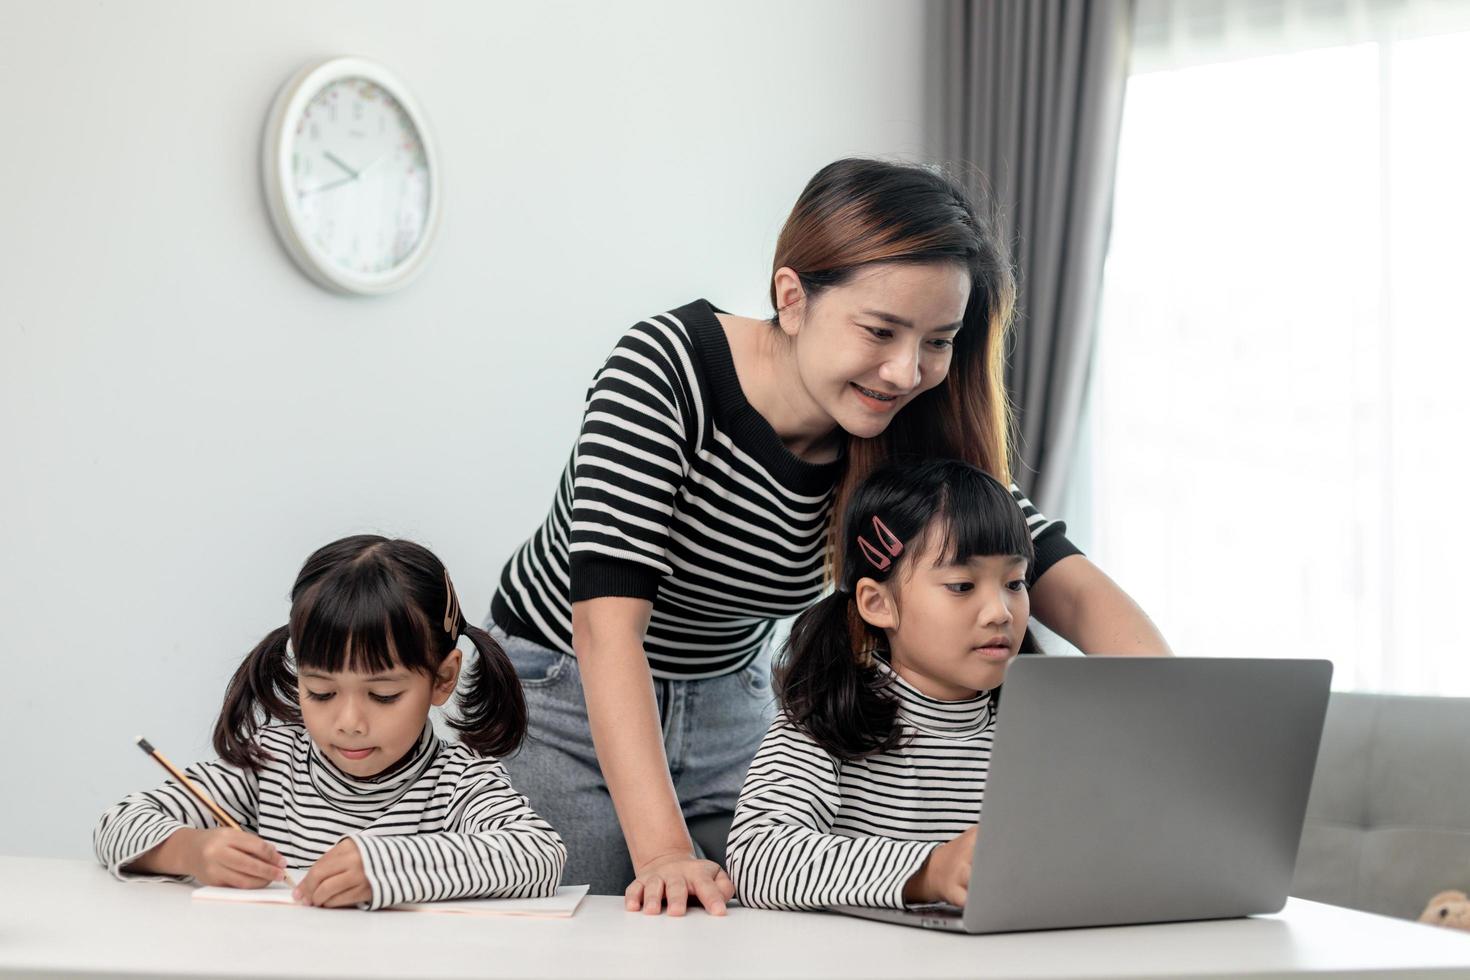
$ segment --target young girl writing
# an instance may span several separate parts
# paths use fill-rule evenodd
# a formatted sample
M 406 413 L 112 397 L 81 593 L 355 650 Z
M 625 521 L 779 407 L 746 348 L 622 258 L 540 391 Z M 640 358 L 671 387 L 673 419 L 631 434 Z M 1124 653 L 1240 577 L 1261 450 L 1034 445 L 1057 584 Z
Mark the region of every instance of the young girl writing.
M 220 761 L 191 766 L 185 773 L 247 830 L 225 829 L 176 782 L 130 796 L 104 813 L 93 835 L 98 860 L 120 878 L 192 877 L 206 884 L 258 889 L 283 878 L 286 867 L 310 868 L 293 893 L 298 902 L 315 906 L 381 908 L 395 904 L 469 897 L 543 897 L 555 892 L 567 855 L 560 837 L 511 786 L 495 757 L 514 750 L 524 736 L 527 715 L 519 683 L 505 654 L 487 633 L 466 623 L 446 569 L 430 551 L 411 542 L 362 534 L 326 545 L 309 557 L 294 583 L 289 622 L 266 635 L 232 677 L 213 735 Z M 461 669 L 460 635 L 469 637 L 480 657 L 468 668 L 458 716 L 448 722 L 461 736 L 458 745 L 440 740 L 429 721 L 429 708 L 444 705 L 455 693 Z
M 840 904 L 898 908 L 923 901 L 964 904 L 991 748 L 997 688 L 1025 636 L 1029 610 L 1026 575 L 1033 551 L 1024 516 L 1007 489 L 975 466 L 953 459 L 880 468 L 857 488 L 843 517 L 844 561 L 836 591 L 797 618 L 775 674 L 781 711 L 749 768 L 727 842 L 729 869 L 741 903 L 761 908 L 808 909 Z

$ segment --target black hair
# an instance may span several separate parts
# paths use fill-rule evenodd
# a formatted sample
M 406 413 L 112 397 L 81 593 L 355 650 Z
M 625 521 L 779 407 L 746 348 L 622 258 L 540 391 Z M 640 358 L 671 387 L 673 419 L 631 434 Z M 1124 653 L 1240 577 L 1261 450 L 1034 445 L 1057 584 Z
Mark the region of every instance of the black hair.
M 434 677 L 463 634 L 469 638 L 479 654 L 463 673 L 457 713 L 448 720 L 468 748 L 485 755 L 505 755 L 518 747 L 526 731 L 526 707 L 520 683 L 505 652 L 487 632 L 466 622 L 446 569 L 434 554 L 417 543 L 374 535 L 355 535 L 335 541 L 315 551 L 303 565 L 292 588 L 290 622 L 269 632 L 244 660 L 231 679 L 213 734 L 214 747 L 222 759 L 243 768 L 258 769 L 268 758 L 253 738 L 269 722 L 301 722 L 296 666 L 332 673 L 347 670 L 370 673 L 400 667 Z M 296 665 L 287 656 L 288 639 Z
M 1032 564 L 1034 552 L 1025 516 L 1007 488 L 978 467 L 956 459 L 897 460 L 874 471 L 854 492 L 842 520 L 842 563 L 835 591 L 797 617 L 774 670 L 779 702 L 789 721 L 837 758 L 851 760 L 894 748 L 897 744 L 896 703 L 886 692 L 887 682 L 869 659 L 885 640 L 883 632 L 865 622 L 858 613 L 853 590 L 862 577 L 884 582 L 895 579 L 937 534 L 937 554 L 940 564 L 961 563 L 975 556 L 1015 555 Z M 904 545 L 896 557 L 886 546 L 893 538 Z

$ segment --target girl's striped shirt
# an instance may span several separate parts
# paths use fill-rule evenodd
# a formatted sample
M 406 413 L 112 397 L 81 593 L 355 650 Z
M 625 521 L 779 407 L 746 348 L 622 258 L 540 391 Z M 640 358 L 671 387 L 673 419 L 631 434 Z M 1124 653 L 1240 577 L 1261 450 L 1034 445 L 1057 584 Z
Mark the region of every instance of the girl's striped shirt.
M 844 463 L 809 464 L 789 451 L 768 423 L 744 398 L 717 309 L 701 300 L 636 324 L 618 343 L 588 390 L 581 431 L 544 522 L 506 563 L 490 616 L 505 632 L 571 654 L 571 603 L 606 596 L 632 596 L 653 602 L 644 645 L 654 677 L 688 680 L 738 672 L 759 653 L 778 620 L 799 614 L 824 594 L 825 533 L 835 487 Z M 1065 538 L 1064 524 L 1046 520 L 1014 485 L 1012 492 L 1026 515 L 1036 549 L 1033 578 L 1077 549 Z
M 966 701 L 941 701 L 925 696 L 878 660 L 876 668 L 888 677 L 888 691 L 898 702 L 899 747 L 856 761 L 839 761 L 781 715 L 769 731 L 750 766 L 732 824 L 727 849 L 728 869 L 742 905 L 770 909 L 818 909 L 836 905 L 903 908 L 903 887 L 936 848 L 979 822 L 992 747 L 995 699 L 988 690 Z
M 260 731 L 255 740 L 272 758 L 258 773 L 218 761 L 190 766 L 184 773 L 245 829 L 273 844 L 293 869 L 306 869 L 343 838 L 351 837 L 357 844 L 372 895 L 365 908 L 460 898 L 546 897 L 555 893 L 567 855 L 560 837 L 511 786 L 499 762 L 443 740 L 427 724 L 410 757 L 390 773 L 365 780 L 342 772 L 319 751 L 302 725 L 271 726 Z M 96 858 L 118 878 L 164 879 L 169 876 L 128 873 L 126 866 L 183 827 L 208 829 L 219 823 L 182 785 L 170 780 L 157 789 L 133 794 L 103 813 L 93 835 Z

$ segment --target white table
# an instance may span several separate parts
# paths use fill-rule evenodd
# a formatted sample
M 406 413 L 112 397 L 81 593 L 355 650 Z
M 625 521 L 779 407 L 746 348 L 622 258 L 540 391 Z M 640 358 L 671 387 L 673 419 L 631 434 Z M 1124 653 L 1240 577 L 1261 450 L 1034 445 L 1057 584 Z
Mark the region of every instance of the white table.
M 1298 900 L 1277 916 L 1211 922 L 1015 934 L 982 937 L 932 932 L 819 913 L 781 913 L 735 908 L 723 920 L 695 911 L 682 920 L 625 913 L 618 898 L 588 897 L 571 920 L 506 919 L 399 912 L 361 912 L 274 906 L 235 906 L 193 902 L 185 885 L 117 882 L 89 862 L 0 857 L 0 976 L 92 977 L 151 976 L 353 978 L 468 977 L 720 977 L 878 978 L 882 977 L 1110 978 L 1333 977 L 1470 977 L 1470 935 Z

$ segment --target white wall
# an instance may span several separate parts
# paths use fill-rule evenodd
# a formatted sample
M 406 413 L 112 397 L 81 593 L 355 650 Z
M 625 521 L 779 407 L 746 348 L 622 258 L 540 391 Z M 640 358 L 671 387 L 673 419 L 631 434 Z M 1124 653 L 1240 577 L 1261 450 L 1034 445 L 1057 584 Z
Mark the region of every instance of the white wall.
M 249 646 L 287 616 L 286 591 L 309 550 L 343 534 L 367 530 L 411 537 L 435 549 L 450 567 L 472 617 L 485 611 L 502 561 L 543 516 L 574 436 L 587 380 L 620 332 L 638 318 L 703 295 L 735 311 L 764 316 L 766 275 L 778 227 L 803 184 L 819 166 L 843 154 L 925 155 L 926 8 L 903 0 L 622 4 L 5 0 L 0 15 L 0 427 L 0 794 L 0 853 L 87 856 L 96 814 L 128 791 L 157 783 L 161 774 L 130 743 L 141 732 L 179 762 L 204 757 L 225 680 Z M 278 86 L 305 61 L 342 52 L 374 57 L 399 73 L 425 106 L 443 158 L 447 202 L 436 250 L 420 280 L 390 298 L 352 301 L 323 292 L 295 269 L 275 238 L 262 202 L 257 162 L 263 118 Z

